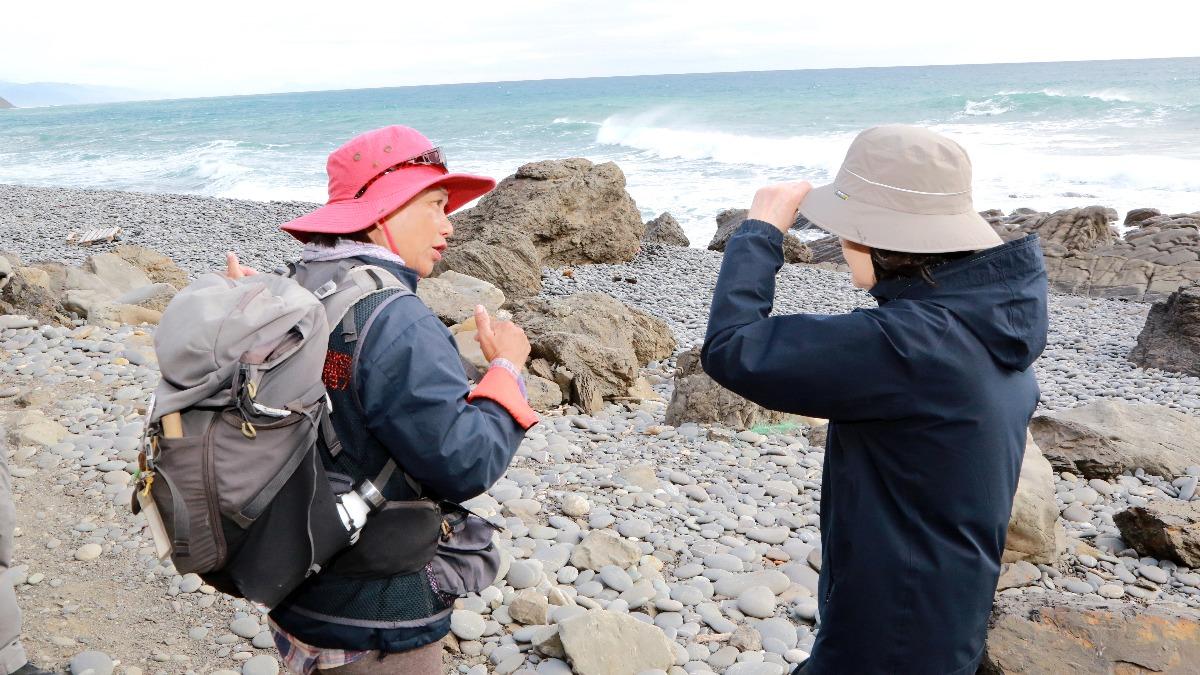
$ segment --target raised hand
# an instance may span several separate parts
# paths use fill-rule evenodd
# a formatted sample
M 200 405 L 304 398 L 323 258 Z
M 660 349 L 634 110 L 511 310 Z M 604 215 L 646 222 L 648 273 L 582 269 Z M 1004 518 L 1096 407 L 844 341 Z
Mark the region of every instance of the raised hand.
M 504 358 L 519 368 L 523 367 L 529 356 L 531 349 L 529 341 L 523 329 L 510 321 L 498 321 L 494 322 L 483 305 L 477 305 L 475 309 L 475 318 L 477 330 L 476 339 L 486 360 L 490 361 L 496 358 Z

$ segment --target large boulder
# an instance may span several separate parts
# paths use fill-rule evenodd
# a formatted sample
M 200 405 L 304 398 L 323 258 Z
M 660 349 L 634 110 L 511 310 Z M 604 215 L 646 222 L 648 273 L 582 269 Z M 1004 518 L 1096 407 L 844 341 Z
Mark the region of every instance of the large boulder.
M 1189 466 L 1200 465 L 1200 419 L 1164 406 L 1153 404 L 1132 404 L 1107 399 L 1092 402 L 1076 408 L 1039 415 L 1032 420 L 1030 429 L 1037 444 L 1055 469 L 1076 472 L 1088 478 L 1110 479 L 1141 467 L 1151 474 L 1170 477 L 1182 475 Z
M 113 250 L 113 254 L 124 260 L 134 267 L 142 271 L 151 282 L 169 284 L 178 290 L 184 288 L 189 282 L 188 274 L 166 255 L 144 247 L 130 244 L 123 244 L 118 246 Z
M 1044 244 L 1060 244 L 1069 252 L 1087 252 L 1109 245 L 1115 241 L 1116 236 L 1109 223 L 1115 216 L 1115 212 L 1108 208 L 1100 206 L 1064 209 L 1042 217 L 1024 228 L 1025 233 L 1038 233 Z
M 773 424 L 781 422 L 788 418 L 787 414 L 764 408 L 721 386 L 703 371 L 700 361 L 700 347 L 695 347 L 677 357 L 674 378 L 674 390 L 665 414 L 666 423 L 675 426 L 688 422 L 703 424 L 719 423 L 732 428 L 747 429 L 760 424 Z
M 1136 226 L 1150 218 L 1162 215 L 1160 210 L 1155 208 L 1135 208 L 1127 212 L 1123 222 L 1127 226 Z
M 113 289 L 117 295 L 152 283 L 145 273 L 117 255 L 109 253 L 101 253 L 90 257 L 84 262 L 83 270 L 94 275 L 101 281 Z
M 630 396 L 639 383 L 639 368 L 651 361 L 664 359 L 672 354 L 676 343 L 668 325 L 661 320 L 606 295 L 597 293 L 583 293 L 561 298 L 535 298 L 512 303 L 513 320 L 524 329 L 531 342 L 533 358 L 544 360 L 555 373 L 570 402 L 589 412 L 596 412 L 606 398 Z
M 642 241 L 648 243 L 655 243 L 676 246 L 686 247 L 690 246 L 690 242 L 679 223 L 670 213 L 664 212 L 652 220 L 646 223 L 645 230 Z
M 559 635 L 563 649 L 574 673 L 581 675 L 631 675 L 644 672 L 665 671 L 675 665 L 674 648 L 662 629 L 655 625 L 638 620 L 627 614 L 606 610 L 594 609 L 565 620 L 559 624 Z
M 465 321 L 473 317 L 476 305 L 482 304 L 491 314 L 495 314 L 505 302 L 504 293 L 492 283 L 451 270 L 436 277 L 425 279 L 418 284 L 417 295 L 446 325 L 454 325 Z
M 1167 502 L 1153 502 L 1144 506 L 1133 507 L 1115 514 L 1114 521 L 1120 530 L 1123 540 L 1141 555 L 1170 560 L 1191 568 L 1200 568 L 1200 502 L 1171 501 Z
M 745 220 L 748 213 L 748 209 L 730 209 L 720 212 L 717 216 L 717 230 L 707 249 L 724 252 L 729 240 L 740 227 Z M 784 236 L 783 246 L 785 262 L 790 264 L 797 263 L 809 263 L 814 262 L 814 254 L 811 248 L 791 233 Z
M 1139 604 L 1096 600 L 1067 593 L 1048 592 L 997 597 L 990 619 L 986 654 L 978 672 L 983 675 L 999 675 L 1039 673 L 1164 673 L 1183 675 L 1197 672 L 1196 665 L 1200 663 L 1200 611 L 1176 604 Z
M 707 248 L 716 251 L 724 251 L 728 241 L 745 220 L 748 214 L 748 209 L 725 209 L 716 215 L 717 229 Z
M 637 254 L 645 228 L 635 203 L 625 189 L 625 176 L 618 166 L 611 162 L 596 164 L 581 158 L 534 162 L 521 166 L 515 174 L 505 179 L 475 207 L 456 214 L 452 219 L 457 231 L 456 238 L 475 239 L 478 231 L 490 225 L 505 231 L 525 234 L 535 247 L 543 265 L 554 267 L 579 264 L 628 262 Z
M 1142 367 L 1149 367 L 1196 376 L 1200 374 L 1200 285 L 1189 285 L 1171 294 L 1166 301 L 1154 303 L 1134 348 L 1129 355 L 1130 361 Z
M 529 237 L 518 231 L 508 230 L 498 225 L 481 224 L 470 229 L 468 234 L 457 232 L 451 239 L 451 244 L 435 267 L 435 274 L 440 275 L 452 271 L 488 282 L 499 288 L 509 298 L 525 297 L 535 295 L 542 289 L 542 264 L 537 251 Z
M 45 273 L 39 269 L 19 266 L 19 259 L 14 263 L 15 257 L 11 258 L 0 256 L 8 265 L 8 269 L 0 286 L 0 315 L 11 314 L 25 315 L 42 323 L 65 323 L 69 320 L 60 305 L 60 296 L 49 288 Z
M 1051 463 L 1045 459 L 1031 434 L 1027 434 L 1025 452 L 1007 533 L 1006 543 L 1002 561 L 1008 563 L 1023 561 L 1034 563 L 1053 564 L 1065 545 L 1065 535 L 1057 520 L 1059 514 L 1055 499 L 1056 494 Z

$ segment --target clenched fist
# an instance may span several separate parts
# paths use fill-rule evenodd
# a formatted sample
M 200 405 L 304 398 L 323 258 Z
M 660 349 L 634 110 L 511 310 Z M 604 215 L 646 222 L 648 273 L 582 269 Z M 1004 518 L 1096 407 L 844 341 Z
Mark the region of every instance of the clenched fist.
M 760 220 L 769 223 L 786 234 L 794 222 L 800 205 L 813 186 L 806 181 L 797 181 L 769 185 L 759 189 L 755 195 L 747 218 Z

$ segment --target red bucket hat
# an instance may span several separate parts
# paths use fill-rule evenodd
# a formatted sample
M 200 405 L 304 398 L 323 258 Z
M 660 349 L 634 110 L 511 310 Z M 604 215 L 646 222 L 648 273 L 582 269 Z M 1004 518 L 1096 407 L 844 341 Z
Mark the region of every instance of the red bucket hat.
M 448 214 L 493 189 L 497 183 L 491 178 L 467 174 L 449 173 L 441 151 L 420 133 L 409 127 L 393 125 L 367 132 L 355 137 L 329 155 L 327 166 L 329 198 L 325 206 L 282 225 L 281 229 L 305 243 L 312 233 L 347 234 L 366 229 L 404 205 L 422 191 L 434 187 L 445 188 L 449 194 L 445 210 Z

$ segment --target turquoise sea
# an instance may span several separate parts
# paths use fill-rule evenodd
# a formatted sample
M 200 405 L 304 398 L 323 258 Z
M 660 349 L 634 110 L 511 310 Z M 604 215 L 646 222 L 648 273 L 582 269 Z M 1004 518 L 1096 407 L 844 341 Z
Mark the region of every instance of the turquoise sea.
M 598 78 L 389 88 L 0 110 L 0 182 L 212 195 L 242 198 L 325 201 L 325 155 L 356 132 L 396 122 L 416 127 L 446 149 L 451 168 L 503 177 L 526 161 L 574 156 L 619 163 L 627 177 L 629 190 L 647 218 L 668 210 L 683 224 L 694 244 L 705 245 L 714 228 L 713 216 L 723 208 L 747 205 L 757 185 L 796 177 L 824 183 L 835 172 L 854 133 L 872 125 L 895 122 L 925 125 L 954 137 L 969 150 L 975 165 L 977 208 L 1055 208 L 1100 203 L 1122 210 L 1149 205 L 1171 212 L 1200 210 L 1200 58 L 1180 59 L 784 71 Z

